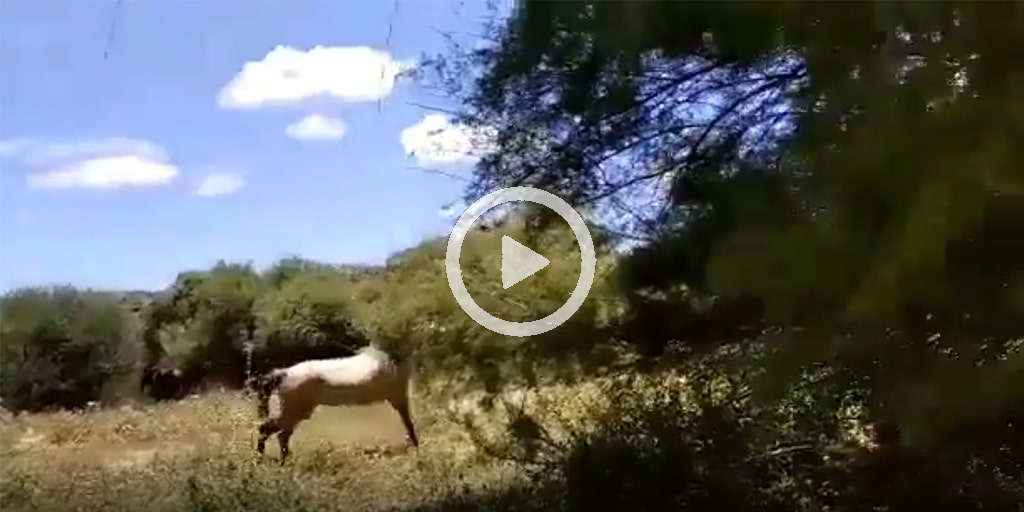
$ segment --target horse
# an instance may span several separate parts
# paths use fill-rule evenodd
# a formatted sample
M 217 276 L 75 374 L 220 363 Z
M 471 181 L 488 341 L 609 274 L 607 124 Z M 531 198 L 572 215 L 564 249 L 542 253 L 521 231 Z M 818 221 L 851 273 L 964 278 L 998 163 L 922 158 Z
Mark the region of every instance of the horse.
M 144 368 L 140 382 L 140 392 L 145 393 L 157 400 L 179 399 L 183 397 L 185 389 L 181 369 L 162 363 L 151 363 Z
M 411 372 L 410 362 L 371 345 L 358 350 L 353 356 L 325 359 L 311 359 L 283 368 L 276 368 L 255 379 L 258 400 L 257 411 L 260 419 L 264 420 L 258 428 L 257 452 L 263 456 L 267 439 L 276 432 L 281 455 L 279 463 L 284 464 L 290 454 L 289 441 L 299 423 L 311 417 L 316 406 L 366 405 L 386 400 L 400 416 L 411 447 L 418 448 L 419 442 L 410 414 L 409 383 Z M 276 391 L 280 402 L 280 411 L 276 418 L 269 418 L 269 398 Z

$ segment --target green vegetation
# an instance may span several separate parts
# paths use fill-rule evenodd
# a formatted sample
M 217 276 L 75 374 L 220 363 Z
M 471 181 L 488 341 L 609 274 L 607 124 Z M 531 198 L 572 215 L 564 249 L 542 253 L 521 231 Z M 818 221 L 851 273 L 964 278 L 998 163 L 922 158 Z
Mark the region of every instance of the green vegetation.
M 1024 131 L 1024 8 L 1011 2 L 553 2 L 523 1 L 510 21 L 491 27 L 487 46 L 451 50 L 422 76 L 463 101 L 462 122 L 494 134 L 493 147 L 475 168 L 469 199 L 501 186 L 528 185 L 553 191 L 604 221 L 593 229 L 600 244 L 598 277 L 587 303 L 568 323 L 544 335 L 521 340 L 497 335 L 471 322 L 452 299 L 443 270 L 444 240 L 430 240 L 395 257 L 383 268 L 342 268 L 290 258 L 261 273 L 247 265 L 222 263 L 207 271 L 186 272 L 160 294 L 127 298 L 70 289 L 17 291 L 3 300 L 1 390 L 6 408 L 23 410 L 119 401 L 143 362 L 166 358 L 181 366 L 191 384 L 241 386 L 249 370 L 347 350 L 368 340 L 417 358 L 417 415 L 426 425 L 420 454 L 365 456 L 343 439 L 327 448 L 298 447 L 295 469 L 255 464 L 246 444 L 251 421 L 229 394 L 131 412 L 67 413 L 18 417 L 0 435 L 5 458 L 0 498 L 11 510 L 81 504 L 81 510 L 140 507 L 149 496 L 167 510 L 592 510 L 604 507 L 627 510 L 1024 510 L 1024 241 L 1024 176 L 1019 138 Z M 543 210 L 527 209 L 469 237 L 462 255 L 466 284 L 483 308 L 508 320 L 539 318 L 561 305 L 576 282 L 578 265 L 570 231 Z M 122 474 L 81 454 L 64 463 L 58 454 L 109 438 L 122 446 L 154 436 L 188 438 L 188 449 Z M 507 293 L 497 288 L 501 234 L 545 250 L 553 265 Z M 445 415 L 450 399 L 475 389 L 484 393 L 475 413 Z M 76 494 L 44 464 L 51 462 L 75 477 Z M 623 255 L 610 248 L 626 238 L 636 247 Z M 28 432 L 44 433 L 48 441 L 26 446 Z

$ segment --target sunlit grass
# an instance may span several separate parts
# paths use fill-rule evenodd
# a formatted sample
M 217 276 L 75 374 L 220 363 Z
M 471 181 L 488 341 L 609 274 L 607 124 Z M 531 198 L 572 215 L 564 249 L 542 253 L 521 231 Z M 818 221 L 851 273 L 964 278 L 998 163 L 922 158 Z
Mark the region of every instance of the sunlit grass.
M 565 440 L 571 431 L 587 431 L 590 418 L 608 406 L 601 392 L 612 380 L 592 380 L 581 384 L 549 386 L 528 392 L 510 388 L 499 401 L 490 401 L 476 393 L 453 395 L 449 388 L 423 389 L 414 400 L 414 415 L 422 444 L 417 450 L 405 447 L 405 433 L 397 414 L 386 404 L 362 407 L 323 407 L 299 427 L 291 442 L 293 453 L 288 465 L 278 465 L 278 444 L 272 440 L 261 458 L 255 451 L 256 409 L 254 400 L 239 393 L 213 393 L 176 402 L 136 404 L 91 412 L 64 412 L 20 415 L 0 422 L 0 501 L 5 511 L 110 510 L 160 511 L 215 510 L 379 510 L 419 506 L 444 497 L 524 483 L 525 467 L 515 461 L 522 423 L 513 421 L 521 409 L 542 423 L 550 441 Z M 496 458 L 495 451 L 514 456 Z
M 5 511 L 26 510 L 333 510 L 379 509 L 420 504 L 434 497 L 517 478 L 515 468 L 479 454 L 463 430 L 423 402 L 418 408 L 417 421 L 424 442 L 418 450 L 404 448 L 404 433 L 397 415 L 387 406 L 321 408 L 292 438 L 293 459 L 288 466 L 279 467 L 276 441 L 268 444 L 267 454 L 261 458 L 254 450 L 254 433 L 257 422 L 254 403 L 237 394 L 219 393 L 175 403 L 140 405 L 86 413 L 63 412 L 20 416 L 5 422 L 0 430 L 0 497 Z

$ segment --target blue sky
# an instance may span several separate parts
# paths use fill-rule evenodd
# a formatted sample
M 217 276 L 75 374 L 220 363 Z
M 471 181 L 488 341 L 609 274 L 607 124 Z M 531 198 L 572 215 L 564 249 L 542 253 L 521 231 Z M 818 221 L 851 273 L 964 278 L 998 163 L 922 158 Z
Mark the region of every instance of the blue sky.
M 59 283 L 105 288 L 163 288 L 182 270 L 207 267 L 217 260 L 251 261 L 262 267 L 287 254 L 337 262 L 375 262 L 428 236 L 446 233 L 452 221 L 441 208 L 461 194 L 462 182 L 413 167 L 432 167 L 454 173 L 467 172 L 472 162 L 465 133 L 409 102 L 446 106 L 443 101 L 409 80 L 388 78 L 423 55 L 444 50 L 440 31 L 477 32 L 486 12 L 482 1 L 400 0 L 399 5 L 384 0 L 274 1 L 123 1 L 106 61 L 103 56 L 115 10 L 116 0 L 5 0 L 0 3 L 0 271 L 0 288 Z M 389 23 L 394 20 L 390 44 L 385 46 Z

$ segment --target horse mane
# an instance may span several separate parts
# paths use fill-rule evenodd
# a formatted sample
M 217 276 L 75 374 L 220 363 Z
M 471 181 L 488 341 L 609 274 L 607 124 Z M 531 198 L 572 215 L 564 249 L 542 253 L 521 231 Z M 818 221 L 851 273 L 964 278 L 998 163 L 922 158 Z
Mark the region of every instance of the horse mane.
M 389 350 L 382 347 L 377 343 L 372 342 L 356 350 L 356 354 L 371 354 L 377 356 L 386 358 L 398 366 L 406 366 L 412 362 L 412 353 L 404 350 Z

